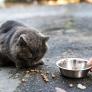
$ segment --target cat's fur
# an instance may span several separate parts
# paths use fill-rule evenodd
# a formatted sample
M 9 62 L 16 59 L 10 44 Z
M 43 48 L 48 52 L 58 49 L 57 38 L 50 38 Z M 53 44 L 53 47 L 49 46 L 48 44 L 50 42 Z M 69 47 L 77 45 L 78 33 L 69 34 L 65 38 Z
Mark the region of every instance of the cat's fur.
M 4 23 L 0 28 L 0 65 L 3 66 L 1 65 L 6 65 L 15 64 L 17 68 L 21 68 L 34 66 L 39 64 L 42 63 L 41 59 L 44 55 L 46 52 L 47 48 L 46 43 L 48 39 L 48 37 L 43 36 L 43 35 L 35 30 L 36 29 L 30 28 L 18 22 L 14 21 L 8 21 Z

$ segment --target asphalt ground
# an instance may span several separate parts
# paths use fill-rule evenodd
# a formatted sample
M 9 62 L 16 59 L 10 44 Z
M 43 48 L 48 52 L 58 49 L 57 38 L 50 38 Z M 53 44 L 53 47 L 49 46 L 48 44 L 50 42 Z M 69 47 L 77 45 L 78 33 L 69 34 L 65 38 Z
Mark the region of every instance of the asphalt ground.
M 1 79 L 0 86 L 0 91 L 3 92 L 91 92 L 92 90 L 92 76 L 90 72 L 86 78 L 78 79 L 72 79 L 64 77 L 61 75 L 59 70 L 57 66 L 56 65 L 56 61 L 62 58 L 71 57 L 83 58 L 88 59 L 92 56 L 92 19 L 91 21 L 92 15 L 92 5 L 83 3 L 84 4 L 78 4 L 59 6 L 39 6 L 21 7 L 8 8 L 0 9 L 0 24 L 1 24 L 8 20 L 16 20 L 25 24 L 31 27 L 34 27 L 44 34 L 49 36 L 50 38 L 47 44 L 48 44 L 48 50 L 46 54 L 43 59 L 44 61 L 44 65 L 34 68 L 36 69 L 34 72 L 34 69 L 24 69 L 16 72 L 16 68 L 14 67 L 1 67 L 0 76 L 0 81 Z M 83 90 L 78 88 L 77 85 L 77 84 L 81 84 L 87 87 Z M 49 81 L 47 82 L 44 81 L 42 75 L 43 74 L 47 76 Z M 68 86 L 73 83 L 73 87 Z M 52 78 L 53 76 L 51 75 L 55 75 L 54 78 Z

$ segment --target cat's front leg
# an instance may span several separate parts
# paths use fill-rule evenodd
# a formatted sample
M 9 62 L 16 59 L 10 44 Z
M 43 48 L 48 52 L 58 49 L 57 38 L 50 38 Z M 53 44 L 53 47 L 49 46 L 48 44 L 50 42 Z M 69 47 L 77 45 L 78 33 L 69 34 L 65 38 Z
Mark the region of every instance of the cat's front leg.
M 43 60 L 39 60 L 37 63 L 37 65 L 43 65 L 44 64 Z

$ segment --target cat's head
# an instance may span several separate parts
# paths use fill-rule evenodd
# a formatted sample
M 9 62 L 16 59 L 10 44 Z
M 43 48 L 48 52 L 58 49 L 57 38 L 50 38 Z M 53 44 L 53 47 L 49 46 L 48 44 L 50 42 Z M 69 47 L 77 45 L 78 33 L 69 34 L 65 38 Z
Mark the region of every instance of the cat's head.
M 41 33 L 33 32 L 29 32 L 25 34 L 21 34 L 17 41 L 16 48 L 16 55 L 18 59 L 24 61 L 25 62 L 29 62 L 30 65 L 33 63 L 38 61 L 43 57 L 47 50 L 47 47 L 46 42 L 48 41 L 49 37 L 46 37 L 40 34 Z

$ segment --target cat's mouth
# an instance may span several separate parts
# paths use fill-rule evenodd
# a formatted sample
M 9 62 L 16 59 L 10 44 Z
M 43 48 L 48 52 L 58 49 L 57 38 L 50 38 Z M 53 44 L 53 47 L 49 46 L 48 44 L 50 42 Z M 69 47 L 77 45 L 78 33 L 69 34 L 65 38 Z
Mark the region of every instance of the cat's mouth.
M 19 57 L 21 58 L 18 57 L 19 60 L 24 61 L 31 61 L 32 59 L 33 58 L 25 57 Z
M 32 58 L 28 58 L 24 57 L 23 59 L 30 60 L 32 60 Z

